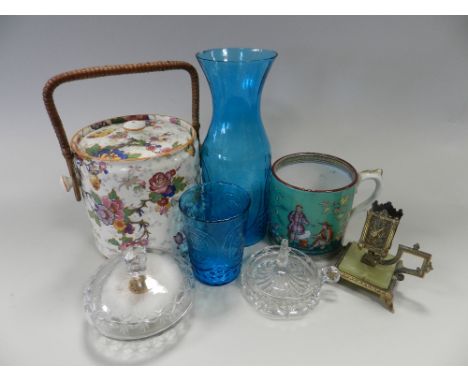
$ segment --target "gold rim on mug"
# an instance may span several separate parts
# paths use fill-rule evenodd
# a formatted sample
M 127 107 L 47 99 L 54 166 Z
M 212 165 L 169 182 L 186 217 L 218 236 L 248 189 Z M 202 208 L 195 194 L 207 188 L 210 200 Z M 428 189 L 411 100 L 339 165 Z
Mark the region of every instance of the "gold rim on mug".
M 344 190 L 354 186 L 357 182 L 359 178 L 357 170 L 348 162 L 335 156 L 327 154 L 310 152 L 301 152 L 297 153 L 289 154 L 276 160 L 272 166 L 272 174 L 278 181 L 288 187 L 307 192 L 336 192 Z M 279 169 L 287 165 L 296 163 L 321 163 L 334 165 L 348 172 L 352 177 L 352 182 L 340 188 L 332 189 L 319 189 L 319 190 L 303 188 L 289 183 L 280 178 L 277 172 Z

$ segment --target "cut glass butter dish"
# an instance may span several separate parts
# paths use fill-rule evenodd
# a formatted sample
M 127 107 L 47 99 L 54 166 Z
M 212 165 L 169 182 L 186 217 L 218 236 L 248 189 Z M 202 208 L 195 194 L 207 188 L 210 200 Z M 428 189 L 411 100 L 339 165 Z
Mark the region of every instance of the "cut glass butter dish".
M 89 283 L 84 292 L 84 305 L 88 320 L 101 334 L 108 337 L 121 340 L 128 340 L 139 339 L 158 334 L 168 329 L 178 322 L 188 311 L 192 305 L 194 281 L 190 265 L 183 256 L 177 256 L 167 252 L 140 247 L 130 247 L 120 255 L 115 255 L 100 267 Z
M 326 282 L 337 283 L 340 277 L 337 267 L 332 266 L 319 268 L 303 253 L 296 249 L 288 247 L 288 242 L 285 238 L 280 246 L 276 245 L 266 247 L 250 256 L 243 266 L 241 276 L 242 292 L 247 301 L 265 316 L 275 319 L 288 319 L 303 316 L 316 306 L 319 300 L 321 287 Z

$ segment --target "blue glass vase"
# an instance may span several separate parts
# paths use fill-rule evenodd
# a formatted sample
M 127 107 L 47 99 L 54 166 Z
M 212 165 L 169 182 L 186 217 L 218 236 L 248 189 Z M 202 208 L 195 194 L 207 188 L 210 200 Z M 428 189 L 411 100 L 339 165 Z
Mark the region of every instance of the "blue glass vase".
M 270 68 L 278 54 L 274 51 L 260 49 L 238 48 L 225 48 L 200 51 L 196 56 L 208 80 L 212 94 L 213 112 L 211 124 L 201 150 L 201 158 L 202 174 L 204 182 L 222 181 L 237 184 L 249 192 L 251 201 L 247 222 L 245 238 L 246 245 L 253 245 L 265 236 L 267 217 L 267 189 L 266 185 L 269 174 L 271 161 L 270 145 L 261 119 L 260 102 L 263 85 Z

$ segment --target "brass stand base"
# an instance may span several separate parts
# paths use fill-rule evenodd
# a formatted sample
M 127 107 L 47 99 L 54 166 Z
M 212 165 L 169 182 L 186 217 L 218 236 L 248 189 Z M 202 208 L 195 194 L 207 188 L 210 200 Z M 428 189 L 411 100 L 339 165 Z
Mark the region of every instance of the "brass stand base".
M 356 243 L 350 243 L 342 249 L 338 259 L 337 266 L 340 272 L 341 276 L 340 282 L 346 283 L 358 289 L 377 295 L 380 300 L 387 309 L 394 313 L 393 300 L 393 291 L 397 282 L 397 278 L 394 274 L 397 267 L 398 263 L 391 266 L 383 266 L 377 265 L 373 267 L 361 262 L 362 256 L 366 253 L 365 249 L 360 249 Z M 394 257 L 390 255 L 386 258 Z

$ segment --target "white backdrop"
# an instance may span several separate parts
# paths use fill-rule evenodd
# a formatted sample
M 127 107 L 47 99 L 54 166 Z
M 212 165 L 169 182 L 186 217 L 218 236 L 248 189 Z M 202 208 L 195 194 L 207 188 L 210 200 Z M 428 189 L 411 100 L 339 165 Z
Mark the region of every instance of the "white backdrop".
M 468 364 L 468 285 L 464 274 L 468 264 L 467 244 L 468 186 L 465 167 L 468 160 L 468 19 L 464 17 L 323 17 L 0 17 L 0 106 L 2 142 L 2 172 L 0 234 L 1 243 L 0 292 L 0 364 L 89 364 L 120 363 L 127 353 L 128 361 L 162 365 L 215 364 Z M 58 178 L 67 170 L 41 99 L 42 86 L 53 74 L 85 66 L 173 59 L 187 60 L 198 67 L 194 55 L 198 50 L 226 46 L 245 46 L 275 49 L 279 54 L 267 80 L 263 93 L 262 116 L 271 142 L 273 159 L 297 151 L 317 151 L 341 156 L 359 169 L 384 168 L 384 190 L 379 200 L 390 200 L 405 213 L 393 245 L 421 243 L 421 249 L 434 254 L 434 270 L 424 280 L 408 277 L 399 285 L 395 297 L 395 314 L 391 314 L 371 298 L 340 286 L 327 286 L 318 308 L 303 320 L 291 322 L 272 322 L 258 315 L 242 298 L 237 283 L 215 289 L 197 284 L 194 314 L 176 330 L 153 342 L 145 357 L 141 346 L 107 342 L 93 337 L 85 324 L 80 294 L 87 279 L 104 260 L 93 246 L 91 232 L 84 208 L 60 188 Z M 85 81 L 61 87 L 55 96 L 69 135 L 86 124 L 112 116 L 155 111 L 190 119 L 190 90 L 187 76 L 177 72 Z M 211 97 L 201 70 L 201 110 L 202 138 L 211 118 Z M 346 239 L 357 240 L 364 220 L 363 214 L 351 220 Z M 360 199 L 370 190 L 363 186 Z

